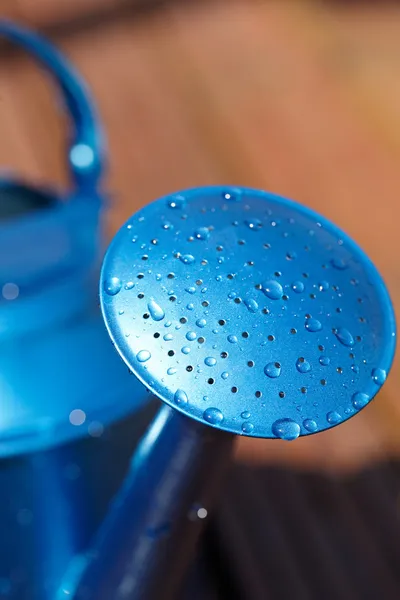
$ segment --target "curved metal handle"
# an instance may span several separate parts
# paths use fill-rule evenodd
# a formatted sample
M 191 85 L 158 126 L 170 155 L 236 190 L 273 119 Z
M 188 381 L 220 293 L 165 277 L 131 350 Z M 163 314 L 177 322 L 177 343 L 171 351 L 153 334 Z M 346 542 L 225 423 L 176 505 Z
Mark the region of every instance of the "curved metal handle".
M 51 74 L 60 87 L 74 128 L 74 133 L 70 145 L 68 156 L 69 167 L 76 186 L 94 189 L 98 184 L 102 175 L 104 159 L 103 136 L 94 105 L 83 81 L 72 66 L 53 45 L 37 34 L 6 20 L 0 20 L 0 35 L 17 44 L 34 56 Z

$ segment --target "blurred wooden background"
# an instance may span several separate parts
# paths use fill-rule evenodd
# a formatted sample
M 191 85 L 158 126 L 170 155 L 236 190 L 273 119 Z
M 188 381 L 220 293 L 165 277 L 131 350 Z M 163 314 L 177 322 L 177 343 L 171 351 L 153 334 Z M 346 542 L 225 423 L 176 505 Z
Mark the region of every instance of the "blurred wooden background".
M 127 1 L 2 0 L 2 15 L 42 27 L 76 64 L 89 83 L 98 102 L 108 135 L 111 155 L 109 185 L 116 199 L 108 220 L 110 233 L 140 206 L 165 193 L 190 186 L 221 183 L 241 184 L 264 188 L 296 199 L 334 220 L 363 246 L 385 276 L 396 306 L 400 307 L 400 253 L 397 247 L 400 209 L 400 7 L 390 3 L 264 1 L 165 2 L 156 10 L 134 11 Z M 63 129 L 46 82 L 26 58 L 8 59 L 5 53 L 0 54 L 0 165 L 21 171 L 32 179 L 65 181 L 63 158 Z M 400 452 L 400 405 L 398 401 L 400 365 L 398 360 L 383 393 L 361 414 L 339 428 L 289 444 L 278 441 L 239 440 L 238 454 L 247 459 L 348 469 Z M 92 18 L 94 4 L 100 18 Z

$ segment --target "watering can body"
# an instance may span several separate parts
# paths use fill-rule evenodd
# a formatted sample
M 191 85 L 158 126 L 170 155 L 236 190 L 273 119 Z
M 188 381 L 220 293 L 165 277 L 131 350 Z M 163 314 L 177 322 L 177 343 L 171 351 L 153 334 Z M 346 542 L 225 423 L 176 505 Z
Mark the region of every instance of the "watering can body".
M 50 73 L 59 85 L 72 122 L 68 160 L 74 186 L 66 195 L 52 189 L 34 188 L 18 179 L 0 178 L 0 600 L 52 600 L 73 557 L 85 550 L 104 517 L 111 499 L 123 480 L 132 452 L 154 409 L 145 389 L 119 360 L 106 333 L 98 306 L 96 281 L 101 247 L 101 217 L 104 201 L 100 185 L 103 163 L 102 138 L 95 111 L 84 85 L 68 63 L 53 47 L 39 37 L 7 22 L 0 22 L 0 34 L 28 50 Z

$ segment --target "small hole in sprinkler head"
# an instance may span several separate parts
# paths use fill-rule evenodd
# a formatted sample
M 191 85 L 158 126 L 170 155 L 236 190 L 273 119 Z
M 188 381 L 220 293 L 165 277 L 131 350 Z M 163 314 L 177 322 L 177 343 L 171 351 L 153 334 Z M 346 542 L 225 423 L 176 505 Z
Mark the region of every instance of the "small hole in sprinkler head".
M 202 304 L 203 307 L 207 307 L 209 306 L 209 302 L 207 301 L 203 301 Z
M 202 285 L 203 281 L 201 279 L 197 279 L 199 280 L 196 280 L 196 285 L 198 285 L 198 286 Z
M 214 384 L 214 380 L 213 378 L 209 378 L 208 380 L 208 384 L 210 384 L 210 385 Z
M 246 339 L 249 337 L 249 333 L 247 331 L 243 331 L 245 332 L 242 332 L 242 337 Z
M 291 328 L 290 333 L 293 335 L 297 333 L 297 330 L 295 328 Z
M 198 339 L 198 343 L 203 344 L 205 342 L 205 338 L 203 337 L 199 337 Z
M 168 355 L 172 357 L 173 355 L 174 357 L 175 352 L 173 350 L 169 350 L 171 351 L 168 351 Z
M 143 273 L 139 273 L 137 276 L 138 279 L 142 279 L 144 278 L 144 274 Z
M 159 332 L 155 332 L 153 337 L 155 338 L 159 338 L 160 337 L 160 333 Z
M 262 309 L 262 313 L 266 315 L 269 314 L 270 311 L 268 310 L 270 309 L 264 308 Z
M 186 369 L 188 372 L 192 372 L 193 370 L 193 366 L 189 365 L 186 367 Z
M 272 335 L 268 335 L 268 340 L 270 341 L 274 341 L 275 339 L 276 338 Z
M 150 317 L 149 313 L 145 313 L 144 315 L 143 313 L 143 318 L 146 319 L 148 319 Z
M 227 277 L 228 279 L 232 280 L 234 277 L 234 275 L 232 274 L 228 274 Z
M 281 391 L 279 393 L 279 397 L 282 398 L 286 397 L 285 396 L 285 392 Z
M 320 352 L 323 352 L 325 349 L 323 345 L 319 345 L 318 348 Z
M 224 359 L 228 357 L 228 353 L 224 351 L 222 353 L 221 351 L 220 357 Z
M 321 385 L 325 386 L 327 382 L 326 381 L 325 379 L 321 379 L 320 381 Z
M 143 293 L 139 293 L 138 296 L 139 299 L 143 299 L 144 298 L 144 294 Z
M 238 389 L 236 386 L 233 386 L 231 389 L 232 393 L 237 393 Z
M 257 284 L 253 287 L 255 287 L 255 289 L 260 290 L 262 289 L 262 285 L 261 284 Z
M 180 323 L 183 324 L 187 323 L 187 318 L 185 317 L 181 317 L 180 319 Z
M 259 398 L 262 396 L 262 392 L 260 391 L 256 391 L 255 394 L 256 397 Z
M 171 302 L 175 302 L 176 300 L 176 296 L 170 296 L 169 299 Z
M 224 326 L 226 323 L 226 321 L 222 319 L 221 318 L 218 322 L 220 326 Z
M 307 388 L 305 387 L 301 387 L 301 393 L 305 394 L 307 392 Z
M 143 255 L 142 258 L 143 262 L 144 261 L 148 260 L 148 256 L 147 255 Z
M 288 296 L 286 294 L 282 296 L 282 300 L 287 301 L 288 300 Z
M 254 361 L 251 360 L 247 362 L 248 367 L 253 367 L 254 365 Z
M 176 276 L 172 273 L 170 273 L 167 275 L 168 279 L 172 279 Z

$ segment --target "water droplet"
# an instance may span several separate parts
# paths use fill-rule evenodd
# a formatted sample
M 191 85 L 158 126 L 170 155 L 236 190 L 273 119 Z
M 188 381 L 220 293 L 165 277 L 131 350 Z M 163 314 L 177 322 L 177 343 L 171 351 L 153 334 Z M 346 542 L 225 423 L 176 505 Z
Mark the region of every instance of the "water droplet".
M 192 311 L 194 308 L 194 304 L 192 303 L 188 303 L 186 307 L 188 310 Z
M 352 395 L 352 403 L 354 407 L 358 410 L 362 408 L 367 405 L 370 399 L 370 397 L 366 394 L 362 392 L 358 392 Z
M 203 416 L 204 420 L 211 424 L 215 424 L 214 425 L 218 424 L 222 422 L 224 417 L 223 416 L 222 412 L 217 408 L 212 407 L 207 409 L 203 412 Z
M 190 341 L 192 341 L 196 339 L 197 338 L 197 334 L 195 332 L 191 331 L 186 334 L 186 339 Z
M 131 281 L 125 284 L 124 289 L 127 290 L 133 289 L 133 288 L 135 285 L 135 283 Z
M 115 277 L 113 277 L 104 281 L 104 290 L 108 295 L 113 296 L 119 293 L 122 287 L 122 283 L 119 278 Z
M 229 374 L 227 371 L 225 371 L 221 373 L 221 377 L 224 381 L 225 380 L 228 378 Z
M 244 433 L 250 434 L 254 429 L 254 424 L 250 422 L 247 421 L 242 424 L 241 428 Z
M 296 363 L 296 367 L 299 372 L 303 374 L 308 372 L 311 371 L 311 364 L 303 358 L 302 357 L 298 359 Z
M 319 359 L 319 363 L 323 366 L 328 366 L 330 363 L 330 358 L 326 356 L 321 356 Z
M 201 318 L 196 321 L 196 325 L 200 328 L 204 328 L 205 327 L 207 323 L 206 319 L 202 318 Z
M 318 286 L 319 291 L 327 291 L 329 288 L 329 284 L 328 282 L 324 280 L 325 281 L 321 281 Z
M 173 335 L 170 333 L 168 333 L 163 336 L 164 341 L 172 341 L 173 339 Z
M 206 240 L 210 237 L 210 233 L 208 229 L 205 227 L 199 227 L 194 233 L 194 237 L 199 240 Z
M 316 421 L 312 419 L 306 419 L 303 421 L 303 425 L 306 430 L 310 432 L 314 432 L 317 431 L 318 427 Z
M 185 291 L 191 294 L 194 294 L 196 291 L 196 287 L 194 286 L 190 286 L 186 288 L 185 287 Z
M 173 224 L 168 221 L 167 221 L 162 224 L 162 228 L 165 230 L 172 230 L 173 228 Z
M 179 209 L 183 208 L 185 204 L 185 200 L 183 196 L 182 196 L 177 195 L 170 198 L 167 203 L 168 207 L 174 209 Z
M 136 358 L 139 362 L 143 363 L 147 361 L 151 358 L 151 354 L 149 351 L 145 350 L 142 350 L 137 353 Z
M 292 251 L 291 252 L 287 252 L 286 257 L 287 260 L 294 260 L 298 257 L 297 256 L 296 252 Z
M 322 329 L 322 325 L 320 321 L 316 319 L 311 318 L 306 320 L 305 325 L 306 330 L 310 332 L 317 332 L 321 330 Z
M 339 270 L 343 270 L 347 268 L 348 265 L 347 264 L 343 259 L 339 258 L 335 258 L 331 260 L 331 263 L 333 267 Z
M 243 411 L 241 414 L 241 418 L 244 419 L 249 419 L 251 417 L 251 413 L 248 411 Z
M 264 368 L 264 373 L 270 378 L 276 378 L 280 376 L 281 372 L 281 366 L 279 362 L 269 362 Z
M 281 298 L 283 294 L 283 289 L 280 283 L 275 280 L 272 280 L 265 282 L 262 287 L 262 291 L 267 297 L 271 299 L 276 300 Z
M 256 218 L 250 218 L 245 221 L 246 226 L 250 229 L 253 230 L 257 230 L 261 228 L 262 226 L 262 222 L 260 219 Z
M 245 299 L 244 302 L 245 305 L 249 311 L 250 312 L 252 313 L 256 313 L 258 309 L 258 303 L 253 299 Z
M 333 425 L 339 423 L 342 419 L 341 415 L 337 412 L 335 411 L 331 411 L 327 413 L 326 418 L 328 422 L 328 423 Z
M 228 342 L 233 343 L 233 344 L 238 342 L 238 338 L 234 335 L 229 335 L 227 338 Z
M 194 256 L 190 254 L 185 254 L 187 255 L 181 255 L 180 258 L 181 262 L 182 262 L 187 265 L 193 264 L 195 260 Z
M 172 324 L 172 322 L 170 321 L 166 321 L 164 325 L 165 328 L 167 328 L 171 326 Z
M 179 389 L 175 392 L 174 399 L 175 403 L 179 405 L 183 405 L 188 403 L 188 399 L 187 395 L 185 391 L 181 389 Z
M 177 369 L 173 367 L 169 367 L 171 368 L 168 368 L 167 373 L 168 375 L 172 375 L 176 373 L 177 371 Z
M 204 361 L 204 362 L 206 365 L 211 367 L 216 365 L 216 359 L 212 357 L 206 357 Z
M 378 385 L 382 385 L 385 381 L 387 376 L 386 371 L 380 368 L 375 368 L 374 370 L 373 368 L 371 375 L 374 382 Z
M 352 366 L 351 364 L 351 368 L 354 373 L 358 374 L 359 372 L 359 367 L 357 365 L 353 364 Z
M 346 328 L 340 327 L 339 328 L 335 330 L 335 335 L 339 342 L 343 345 L 347 347 L 351 347 L 355 344 L 354 339 L 352 335 Z
M 186 346 L 184 346 L 183 348 L 182 346 L 181 352 L 186 355 L 190 353 L 190 347 Z
M 164 311 L 157 303 L 153 298 L 151 298 L 147 306 L 148 306 L 148 310 L 151 316 L 154 321 L 160 321 L 165 318 L 165 313 Z
M 293 440 L 299 437 L 300 433 L 300 426 L 293 420 L 289 418 L 283 418 L 274 422 L 272 426 L 272 433 L 277 437 L 284 440 L 289 441 Z
M 302 293 L 304 290 L 304 286 L 303 282 L 299 281 L 296 281 L 292 283 L 292 290 L 296 293 Z

